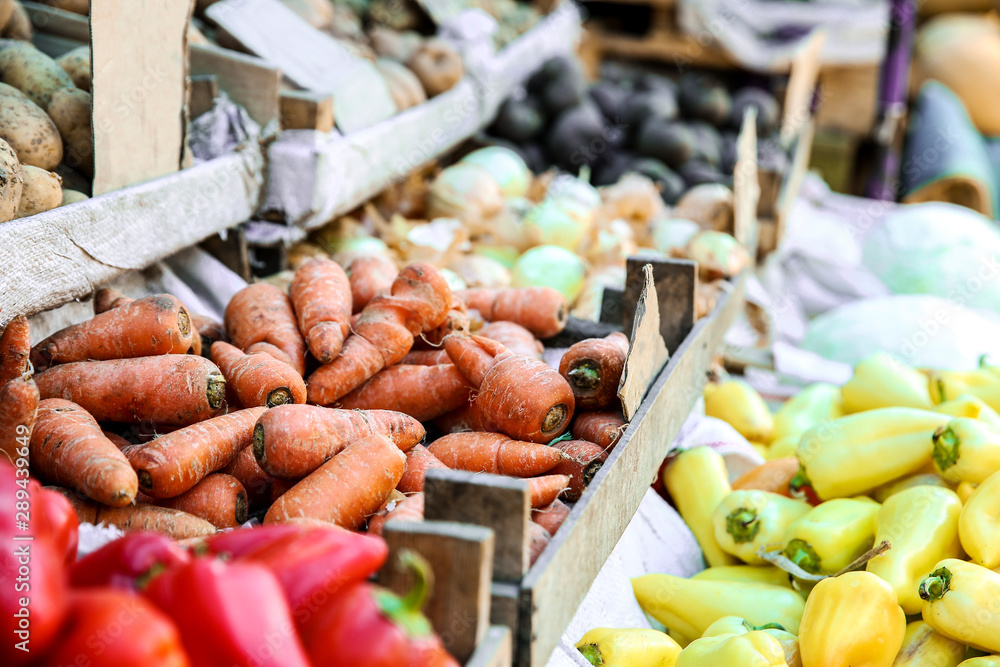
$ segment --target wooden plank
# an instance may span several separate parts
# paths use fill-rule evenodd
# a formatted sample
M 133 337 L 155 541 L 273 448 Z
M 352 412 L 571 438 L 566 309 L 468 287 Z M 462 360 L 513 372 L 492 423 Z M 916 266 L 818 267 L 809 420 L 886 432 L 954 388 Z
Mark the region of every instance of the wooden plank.
M 214 75 L 193 75 L 190 77 L 189 96 L 189 116 L 193 119 L 212 109 L 214 105 L 214 101 L 219 94 L 219 86 L 218 77 Z
M 644 403 L 614 450 L 541 556 L 522 581 L 519 624 L 515 664 L 534 667 L 545 664 L 599 572 L 633 516 L 681 426 L 700 394 L 706 381 L 705 372 L 726 331 L 742 307 L 746 275 L 736 278 L 733 291 L 720 300 L 712 314 L 698 322 L 661 374 L 650 393 L 652 398 Z
M 79 42 L 62 37 L 51 35 L 44 33 L 36 32 L 33 39 L 34 44 L 40 51 L 53 58 L 58 58 L 77 47 L 87 45 L 87 42 Z
M 330 94 L 305 91 L 281 91 L 280 98 L 281 129 L 307 129 L 326 133 L 331 131 L 334 126 L 333 98 Z
M 812 118 L 811 107 L 819 76 L 823 48 L 826 42 L 826 31 L 816 29 L 796 55 L 791 63 L 788 84 L 783 105 L 781 133 L 781 143 L 786 148 L 790 147 L 806 123 Z
M 390 563 L 379 571 L 379 583 L 400 594 L 405 594 L 414 584 L 413 574 L 399 562 L 398 555 L 404 550 L 412 550 L 425 558 L 433 571 L 433 587 L 424 607 L 424 612 L 447 649 L 459 662 L 469 659 L 486 636 L 490 623 L 490 586 L 493 568 L 494 532 L 482 526 L 434 521 L 418 522 L 392 522 L 385 524 L 383 535 L 390 549 Z
M 22 4 L 28 13 L 32 24 L 36 31 L 84 44 L 89 43 L 90 39 L 89 17 L 28 0 L 24 0 Z
M 279 118 L 279 95 L 281 75 L 278 69 L 262 59 L 209 44 L 191 44 L 190 49 L 190 69 L 192 75 L 212 74 L 217 77 L 220 87 L 235 102 L 245 108 L 252 119 L 262 126 Z
M 633 37 L 605 32 L 596 26 L 588 24 L 587 29 L 593 32 L 593 37 L 598 43 L 600 48 L 605 54 L 621 58 L 641 60 L 653 59 L 683 67 L 731 68 L 739 65 L 732 57 L 717 47 L 703 45 L 696 37 L 675 32 L 657 31 L 643 37 Z
M 186 127 L 187 46 L 186 33 L 193 6 L 193 0 L 164 3 L 158 0 L 91 0 L 91 55 L 95 170 L 92 191 L 97 195 L 173 173 L 180 168 Z
M 465 667 L 510 667 L 512 663 L 512 634 L 509 628 L 502 626 L 492 626 L 475 652 L 465 664 Z
M 525 480 L 493 475 L 453 470 L 429 470 L 425 480 L 425 519 L 429 521 L 447 521 L 459 523 L 470 523 L 491 528 L 496 536 L 496 549 L 494 559 L 494 577 L 499 580 L 518 581 L 528 569 L 528 546 L 531 502 L 528 484 Z
M 517 635 L 519 596 L 520 590 L 518 584 L 514 583 L 493 581 L 491 588 L 491 601 L 490 618 L 492 624 L 505 626 L 509 628 L 515 637 Z
M 690 260 L 671 259 L 663 260 L 630 257 L 627 261 L 624 306 L 625 331 L 631 332 L 635 311 L 634 304 L 638 302 L 644 283 L 642 267 L 649 263 L 652 267 L 655 288 L 659 301 L 660 331 L 667 349 L 673 355 L 694 325 L 696 316 L 695 303 L 697 284 L 697 263 Z
M 791 166 L 780 193 L 776 210 L 776 235 L 775 242 L 777 248 L 785 234 L 787 222 L 809 166 L 812 144 L 815 128 L 815 124 L 811 119 L 802 129 L 792 149 L 792 155 Z
M 226 231 L 225 236 L 217 234 L 205 239 L 201 244 L 202 248 L 212 255 L 228 268 L 247 282 L 251 282 L 252 276 L 250 266 L 249 251 L 245 232 L 240 226 Z
M 660 330 L 660 309 L 651 265 L 645 263 L 642 267 L 643 285 L 642 290 L 634 309 L 634 321 L 630 336 L 630 345 L 623 369 L 617 394 L 621 404 L 626 420 L 630 420 L 641 404 L 650 386 L 670 357 L 669 353 Z
M 756 254 L 756 249 L 750 246 L 756 243 L 758 203 L 761 195 L 761 190 L 757 165 L 756 109 L 750 108 L 744 119 L 737 140 L 737 159 L 734 169 L 734 237 L 747 248 L 753 258 Z
M 820 70 L 818 79 L 821 95 L 821 103 L 816 114 L 817 130 L 834 130 L 847 133 L 856 138 L 868 137 L 877 123 L 880 71 L 880 63 L 861 66 L 826 66 Z

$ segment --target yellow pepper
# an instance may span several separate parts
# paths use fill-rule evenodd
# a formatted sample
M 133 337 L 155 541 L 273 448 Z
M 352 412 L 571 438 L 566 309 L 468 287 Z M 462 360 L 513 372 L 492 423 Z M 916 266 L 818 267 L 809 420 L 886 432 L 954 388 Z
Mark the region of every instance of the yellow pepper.
M 715 509 L 732 490 L 723 457 L 710 447 L 697 447 L 681 452 L 667 467 L 663 474 L 663 481 L 681 516 L 691 529 L 703 552 L 706 562 L 710 566 L 738 564 L 738 559 L 722 550 L 716 541 L 712 518 Z
M 876 488 L 869 493 L 872 498 L 879 503 L 883 503 L 889 498 L 896 494 L 911 488 L 922 486 L 931 486 L 943 488 L 951 488 L 947 482 L 939 475 L 935 472 L 931 473 L 925 473 L 919 472 L 912 475 L 899 479 Z
M 956 489 L 956 492 L 960 499 L 964 504 L 968 501 L 972 494 L 978 486 L 978 484 L 969 482 L 961 482 Z
M 939 404 L 956 399 L 964 395 L 973 395 L 980 399 L 995 411 L 1000 412 L 1000 375 L 995 368 L 982 364 L 979 369 L 972 371 L 931 371 L 928 385 L 931 397 L 935 404 Z
M 971 394 L 964 394 L 952 400 L 946 401 L 934 407 L 934 411 L 954 417 L 960 417 L 976 419 L 984 422 L 996 428 L 1000 428 L 1000 414 L 993 409 L 981 399 Z
M 826 383 L 814 383 L 784 403 L 774 416 L 774 442 L 791 436 L 797 440 L 803 433 L 817 424 L 841 417 L 844 413 L 841 401 L 841 391 L 839 387 Z
M 853 376 L 841 389 L 844 412 L 853 413 L 881 408 L 896 407 L 904 407 L 930 410 L 933 404 L 928 389 L 927 377 L 903 362 L 885 353 L 875 353 L 858 363 L 855 367 Z
M 880 510 L 880 505 L 869 500 L 843 498 L 824 502 L 791 524 L 785 533 L 782 542 L 784 555 L 804 570 L 813 574 L 835 574 L 843 569 L 873 546 L 875 535 L 875 519 Z
M 976 419 L 964 418 L 956 418 L 937 430 L 933 436 L 933 452 L 932 456 L 936 469 L 945 480 L 956 483 L 965 481 L 979 483 L 1000 469 L 1000 430 Z
M 682 651 L 677 661 L 677 667 L 787 667 L 784 652 L 778 640 L 764 632 L 751 632 L 738 635 L 726 635 L 701 638 L 693 642 Z
M 759 547 L 780 541 L 790 524 L 810 511 L 811 507 L 803 501 L 791 499 L 780 495 L 759 490 L 737 490 L 726 496 L 716 509 L 712 517 L 716 541 L 722 549 L 749 564 L 764 564 L 768 562 L 756 555 Z
M 877 513 L 875 543 L 887 541 L 891 544 L 890 550 L 870 560 L 866 569 L 886 581 L 895 591 L 899 604 L 907 615 L 918 614 L 923 606 L 917 592 L 918 585 L 942 559 L 958 557 L 961 551 L 958 535 L 959 518 L 963 506 L 954 491 L 934 486 L 918 486 L 890 497 Z
M 801 434 L 794 434 L 775 439 L 769 447 L 768 452 L 767 459 L 772 460 L 780 458 L 787 458 L 796 456 L 798 445 L 801 439 Z
M 931 437 L 936 429 L 950 420 L 947 415 L 909 408 L 883 408 L 846 416 L 817 426 L 804 433 L 797 450 L 801 472 L 792 482 L 792 489 L 798 491 L 809 485 L 820 499 L 847 497 L 867 492 L 881 485 L 914 472 L 930 461 L 933 447 Z
M 729 616 L 720 619 L 714 623 L 704 632 L 703 637 L 711 637 L 735 634 L 739 635 L 757 631 L 765 632 L 778 640 L 782 647 L 788 667 L 801 667 L 797 637 L 783 629 L 777 624 L 770 624 L 774 627 L 764 626 L 755 626 L 742 618 L 734 616 Z
M 959 664 L 958 667 L 1000 667 L 1000 655 L 990 655 L 986 656 L 983 656 L 971 658 L 964 661 Z
M 956 559 L 947 559 L 938 563 L 934 571 L 920 583 L 919 594 L 923 602 L 922 619 L 943 635 L 974 648 L 989 652 L 1000 652 L 1000 575 L 979 565 Z
M 705 414 L 727 422 L 747 440 L 769 445 L 773 438 L 773 416 L 760 394 L 743 380 L 728 380 L 721 383 L 707 385 L 704 390 L 705 406 Z
M 587 632 L 575 645 L 580 652 L 592 665 L 608 667 L 674 667 L 681 648 L 677 643 L 666 634 L 656 630 L 640 628 L 634 629 L 596 628 Z
M 701 580 L 724 581 L 736 581 L 746 583 L 756 583 L 787 587 L 791 589 L 791 581 L 788 574 L 779 568 L 772 565 L 761 566 L 745 565 L 710 567 L 695 574 L 690 578 Z
M 921 620 L 909 623 L 906 627 L 903 643 L 891 667 L 956 667 L 963 661 L 965 654 L 965 646 L 946 637 L 936 631 L 929 625 Z
M 992 475 L 978 485 L 962 508 L 959 523 L 959 535 L 962 546 L 971 561 L 987 568 L 993 568 L 1000 565 L 1000 471 Z
M 807 600 L 798 636 L 802 663 L 808 667 L 890 667 L 903 642 L 906 626 L 905 614 L 897 603 L 895 592 L 888 584 L 875 575 L 867 572 L 850 572 L 838 577 L 824 579 L 814 587 Z
M 777 623 L 793 634 L 797 632 L 804 603 L 800 595 L 787 587 L 729 581 L 687 579 L 666 574 L 650 574 L 632 579 L 633 591 L 641 608 L 667 628 L 669 634 L 683 646 L 700 637 L 711 624 L 726 616 L 740 616 L 756 626 Z

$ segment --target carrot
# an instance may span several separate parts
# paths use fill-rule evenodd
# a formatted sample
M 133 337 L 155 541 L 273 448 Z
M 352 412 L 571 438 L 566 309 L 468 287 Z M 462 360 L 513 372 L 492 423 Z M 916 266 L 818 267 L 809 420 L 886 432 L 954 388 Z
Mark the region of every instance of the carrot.
M 214 473 L 207 476 L 188 491 L 176 497 L 167 499 L 144 499 L 144 502 L 162 507 L 183 511 L 207 521 L 219 529 L 235 528 L 248 521 L 248 500 L 247 493 L 242 484 L 234 477 L 221 473 Z
M 459 333 L 470 334 L 470 323 L 465 311 L 465 307 L 462 302 L 456 301 L 452 305 L 444 322 L 436 328 L 424 333 L 422 337 L 424 343 L 433 346 L 437 346 L 443 341 L 444 337 L 452 333 Z
M 432 366 L 444 364 L 451 364 L 451 360 L 445 349 L 424 350 L 412 350 L 405 355 L 399 364 L 403 365 L 415 365 Z
M 542 526 L 534 522 L 529 522 L 529 563 L 533 565 L 544 551 L 553 536 Z
M 465 303 L 467 308 L 477 310 L 486 321 L 509 321 L 520 325 L 532 332 L 537 337 L 543 339 L 553 337 L 565 328 L 568 315 L 568 307 L 564 296 L 559 291 L 549 287 L 525 287 L 523 288 L 477 289 L 468 289 L 460 291 L 458 295 Z
M 445 339 L 445 347 L 456 366 L 478 391 L 475 401 L 476 409 L 488 431 L 498 431 L 516 439 L 534 442 L 547 442 L 560 435 L 569 425 L 575 405 L 573 393 L 569 385 L 559 373 L 541 361 L 513 354 L 498 342 L 477 336 L 469 337 L 452 334 Z
M 348 267 L 346 272 L 349 280 L 352 297 L 353 312 L 357 313 L 364 309 L 374 297 L 389 294 L 393 281 L 399 272 L 396 266 L 390 259 L 382 255 L 370 255 L 356 258 Z
M 0 339 L 0 387 L 8 382 L 24 375 L 29 371 L 29 356 L 31 351 L 29 325 L 26 317 L 18 316 L 8 323 Z
M 243 486 L 247 493 L 248 502 L 251 509 L 266 507 L 270 504 L 271 485 L 274 481 L 270 475 L 261 470 L 253 453 L 252 445 L 242 449 L 233 460 L 219 471 L 237 479 Z
M 93 305 L 95 316 L 123 305 L 134 302 L 134 300 L 116 289 L 107 287 L 102 287 L 95 291 L 93 299 Z
M 790 483 L 799 471 L 799 463 L 797 457 L 790 457 L 770 460 L 749 471 L 736 480 L 731 487 L 735 490 L 744 489 L 761 490 L 779 494 L 791 498 Z
M 264 520 L 265 524 L 278 523 L 293 517 L 310 517 L 329 521 L 350 530 L 357 529 L 379 508 L 398 483 L 405 469 L 405 455 L 391 440 L 381 435 L 373 435 L 351 443 L 346 448 L 278 498 L 268 511 Z
M 225 467 L 251 442 L 254 424 L 267 408 L 255 407 L 224 415 L 169 433 L 128 452 L 127 458 L 138 475 L 139 487 L 145 493 L 155 498 L 172 498 L 189 490 L 208 475 Z
M 543 358 L 543 352 L 544 348 L 541 342 L 536 339 L 532 333 L 520 325 L 512 322 L 502 321 L 496 321 L 483 326 L 476 335 L 499 342 L 513 353 L 539 360 Z
M 224 324 L 232 344 L 248 353 L 260 350 L 270 352 L 272 347 L 280 350 L 294 369 L 302 376 L 305 372 L 305 342 L 300 334 L 291 302 L 281 290 L 267 283 L 255 283 L 247 286 L 235 294 L 225 309 Z M 251 347 L 262 343 L 270 346 L 264 349 Z
M 447 469 L 446 465 L 436 458 L 425 446 L 417 444 L 406 453 L 406 466 L 404 474 L 396 489 L 405 494 L 417 493 L 423 491 L 425 477 L 428 469 Z
M 222 410 L 225 396 L 225 377 L 211 361 L 198 356 L 169 354 L 157 356 L 99 361 L 74 362 L 54 366 L 36 376 L 35 380 L 43 398 L 62 398 L 79 404 L 98 420 L 129 423 L 148 421 L 159 424 L 179 426 L 191 424 L 214 416 Z
M 272 476 L 282 479 L 298 479 L 310 474 L 352 442 L 373 435 L 387 436 L 403 452 L 422 440 L 425 434 L 423 426 L 416 420 L 404 414 L 385 410 L 340 410 L 307 405 L 285 405 L 274 408 L 261 415 L 253 431 L 253 451 L 262 469 Z
M 160 294 L 146 297 L 102 313 L 84 322 L 65 328 L 42 341 L 32 349 L 31 358 L 36 368 L 41 369 L 53 364 L 92 360 L 106 360 L 168 354 L 185 354 L 191 349 L 195 335 L 188 311 L 175 296 Z
M 162 533 L 176 540 L 186 540 L 215 534 L 218 530 L 211 523 L 184 511 L 142 503 L 119 508 L 107 507 L 91 501 L 81 499 L 69 490 L 52 487 L 45 487 L 59 492 L 68 498 L 75 511 L 80 522 L 113 526 L 125 532 L 148 530 Z
M 191 312 L 190 315 L 192 325 L 199 334 L 201 338 L 203 351 L 209 351 L 213 343 L 217 341 L 223 341 L 228 342 L 226 332 L 223 325 L 210 317 Z
M 382 536 L 384 525 L 391 522 L 420 522 L 424 520 L 424 493 L 416 493 L 398 502 L 390 509 L 384 513 L 377 514 L 369 519 L 367 533 Z
M 19 458 L 26 458 L 29 443 L 36 418 L 36 413 L 40 398 L 38 389 L 33 380 L 18 377 L 4 384 L 0 390 L 0 453 L 12 462 Z
M 568 458 L 551 470 L 549 474 L 561 474 L 568 475 L 571 479 L 565 497 L 572 502 L 578 500 L 590 482 L 603 465 L 608 456 L 608 452 L 603 448 L 593 443 L 581 440 L 554 442 L 552 446 L 564 452 Z
M 129 441 L 121 435 L 112 431 L 102 429 L 102 434 L 116 446 L 120 451 L 127 452 L 132 448 L 137 446 Z
M 272 406 L 290 403 L 306 403 L 306 387 L 301 375 L 297 374 L 293 369 L 264 353 L 246 354 L 236 347 L 225 342 L 218 341 L 213 343 L 211 351 L 212 359 L 217 365 L 226 379 L 227 388 L 231 388 L 242 407 Z
M 515 441 L 500 433 L 470 432 L 445 435 L 428 446 L 429 452 L 449 468 L 519 477 L 532 477 L 546 473 L 565 459 L 565 455 L 557 449 L 534 443 Z
M 583 412 L 577 415 L 572 427 L 572 434 L 575 439 L 588 441 L 594 443 L 610 452 L 623 434 L 628 424 L 621 415 L 621 411 L 615 411 L 605 411 Z
M 572 388 L 578 408 L 582 410 L 596 410 L 607 409 L 618 405 L 618 388 L 629 347 L 629 340 L 623 333 L 615 332 L 604 338 L 594 338 L 581 341 L 571 346 L 563 356 L 559 366 L 559 372 L 569 383 Z
M 531 504 L 532 508 L 540 508 L 548 505 L 555 501 L 562 494 L 569 489 L 571 479 L 569 475 L 561 474 L 551 474 L 550 470 L 550 474 L 528 479 L 531 498 Z
M 297 484 L 300 480 L 291 480 L 273 479 L 270 489 L 270 493 L 268 506 L 272 505 L 286 492 Z
M 298 321 L 300 330 L 306 340 L 309 350 L 320 363 L 330 363 L 338 356 L 349 331 L 349 322 L 352 311 L 351 300 L 351 285 L 343 269 L 335 262 L 327 258 L 317 257 L 303 264 L 295 273 L 289 288 L 290 296 Z
M 430 421 L 467 403 L 473 391 L 465 377 L 450 363 L 432 366 L 401 364 L 382 370 L 356 389 L 337 401 L 338 406 L 345 409 L 384 409 L 397 411 L 411 416 L 421 422 Z
M 536 509 L 532 509 L 532 521 L 544 527 L 550 534 L 554 536 L 559 528 L 568 516 L 570 512 L 570 507 L 557 498 L 549 505 Z
M 30 459 L 32 467 L 44 478 L 56 484 L 78 490 L 95 501 L 115 507 L 131 504 L 136 496 L 138 483 L 136 474 L 125 457 L 112 442 L 103 435 L 95 419 L 77 404 L 61 399 L 47 399 L 39 402 L 35 426 L 30 441 Z

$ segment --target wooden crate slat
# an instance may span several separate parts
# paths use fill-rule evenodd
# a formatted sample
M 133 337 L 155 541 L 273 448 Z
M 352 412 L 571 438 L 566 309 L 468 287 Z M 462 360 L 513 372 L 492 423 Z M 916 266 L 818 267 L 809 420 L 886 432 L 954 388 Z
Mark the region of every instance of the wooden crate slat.
M 89 17 L 28 0 L 24 0 L 22 4 L 26 10 L 36 31 L 45 33 L 81 44 L 89 44 L 90 36 Z
M 220 87 L 235 102 L 245 108 L 252 119 L 262 126 L 279 118 L 279 95 L 281 75 L 278 69 L 272 64 L 260 58 L 223 48 L 210 44 L 191 44 L 189 48 L 190 54 L 190 70 L 192 75 L 216 75 Z
M 502 626 L 491 626 L 485 637 L 469 660 L 464 667 L 509 667 L 512 663 L 512 634 L 509 628 Z

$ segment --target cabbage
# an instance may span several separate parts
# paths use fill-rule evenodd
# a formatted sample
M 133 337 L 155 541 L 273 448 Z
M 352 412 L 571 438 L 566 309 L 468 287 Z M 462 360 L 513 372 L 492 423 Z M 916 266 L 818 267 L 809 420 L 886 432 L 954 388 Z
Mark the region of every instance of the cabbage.
M 568 304 L 572 305 L 582 290 L 586 269 L 584 263 L 576 254 L 559 246 L 545 245 L 530 249 L 519 258 L 514 268 L 511 284 L 515 287 L 546 286 L 553 287 L 564 294 Z
M 885 283 L 892 292 L 899 294 L 924 294 L 948 298 L 957 304 L 1000 311 L 1000 234 L 991 221 L 971 209 L 948 203 L 926 203 L 901 207 L 888 216 L 866 239 L 863 249 L 863 264 Z
M 522 197 L 527 193 L 532 181 L 533 176 L 522 158 L 516 153 L 510 149 L 498 146 L 491 146 L 474 151 L 462 158 L 461 163 L 475 164 L 485 168 L 499 185 L 503 194 L 507 197 Z

